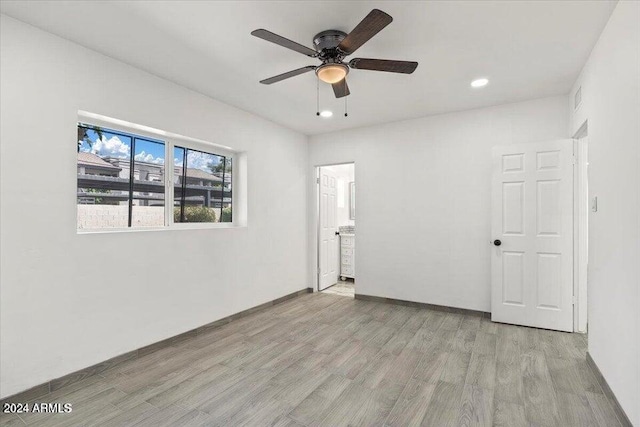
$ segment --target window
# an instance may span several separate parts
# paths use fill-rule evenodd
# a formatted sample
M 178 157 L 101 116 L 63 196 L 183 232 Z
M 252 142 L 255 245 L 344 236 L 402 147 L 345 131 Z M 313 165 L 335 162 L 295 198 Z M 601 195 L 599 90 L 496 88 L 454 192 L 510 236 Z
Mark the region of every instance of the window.
M 77 229 L 82 230 L 94 230 L 176 226 L 180 223 L 232 223 L 232 158 L 230 154 L 222 155 L 193 148 L 181 142 L 165 141 L 121 131 L 80 123 L 78 127 L 77 186 Z M 173 152 L 173 164 L 165 162 L 165 154 Z M 173 203 L 165 203 L 166 194 Z
M 173 219 L 175 223 L 198 222 L 232 222 L 231 173 L 231 158 L 202 151 L 176 146 L 174 150 L 174 204 Z
M 165 202 L 165 146 L 164 142 L 134 137 L 135 154 L 133 158 L 132 193 L 129 201 L 130 209 L 130 220 L 129 225 L 135 227 L 163 226 L 165 222 L 164 206 Z

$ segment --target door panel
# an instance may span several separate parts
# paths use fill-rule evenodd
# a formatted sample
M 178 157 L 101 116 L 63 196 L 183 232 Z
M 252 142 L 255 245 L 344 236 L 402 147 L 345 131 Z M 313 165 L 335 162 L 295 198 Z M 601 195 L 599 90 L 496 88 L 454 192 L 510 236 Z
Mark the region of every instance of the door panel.
M 503 257 L 503 291 L 502 300 L 504 304 L 509 304 L 522 305 L 524 300 L 524 253 L 522 252 L 504 251 L 502 255 Z
M 336 283 L 338 278 L 338 268 L 339 264 L 338 249 L 339 240 L 336 234 L 338 230 L 337 221 L 337 179 L 335 173 L 326 168 L 320 168 L 320 197 L 319 201 L 320 221 L 320 239 L 319 262 L 320 269 L 319 286 L 320 291 Z
M 492 240 L 499 239 L 502 245 L 492 247 L 492 321 L 567 331 L 573 331 L 573 140 L 559 140 L 550 142 L 515 145 L 494 148 L 493 154 L 492 201 Z
M 560 193 L 561 181 L 558 180 L 537 181 L 537 204 L 536 202 L 537 232 L 538 236 L 560 236 L 561 233 L 562 221 Z
M 558 253 L 537 253 L 537 275 L 536 279 L 537 293 L 537 308 L 543 308 L 560 310 L 562 303 L 561 293 L 562 283 L 562 255 Z
M 516 235 L 522 235 L 524 231 L 524 182 L 508 182 L 503 184 L 503 234 Z

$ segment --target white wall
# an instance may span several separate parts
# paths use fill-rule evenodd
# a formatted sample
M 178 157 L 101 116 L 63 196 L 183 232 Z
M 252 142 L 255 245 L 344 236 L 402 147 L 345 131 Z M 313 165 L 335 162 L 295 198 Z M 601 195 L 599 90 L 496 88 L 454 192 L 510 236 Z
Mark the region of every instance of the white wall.
M 490 234 L 491 148 L 496 145 L 548 140 L 568 137 L 567 98 L 563 96 L 520 103 L 423 118 L 311 137 L 309 148 L 309 171 L 316 165 L 355 161 L 355 181 L 357 185 L 357 293 L 486 311 L 490 311 Z M 315 224 L 309 223 L 310 265 L 315 267 L 316 247 Z M 315 206 L 313 183 L 310 183 L 309 208 L 312 213 Z M 311 267 L 309 280 L 315 282 L 316 278 Z
M 0 348 L 1 370 L 0 397 L 5 397 L 43 382 L 307 287 L 306 194 L 308 178 L 306 137 L 26 25 L 2 15 L 1 20 L 1 110 L 0 147 L 1 167 Z M 79 109 L 229 146 L 246 151 L 248 164 L 248 227 L 225 229 L 132 232 L 83 235 L 76 234 L 76 126 Z
M 633 424 L 640 427 L 640 170 L 640 2 L 619 2 L 574 87 L 570 95 L 571 127 L 574 134 L 587 120 L 589 151 L 589 196 L 598 196 L 598 212 L 589 214 L 588 306 L 589 351 Z M 582 86 L 582 105 L 574 112 L 573 94 Z

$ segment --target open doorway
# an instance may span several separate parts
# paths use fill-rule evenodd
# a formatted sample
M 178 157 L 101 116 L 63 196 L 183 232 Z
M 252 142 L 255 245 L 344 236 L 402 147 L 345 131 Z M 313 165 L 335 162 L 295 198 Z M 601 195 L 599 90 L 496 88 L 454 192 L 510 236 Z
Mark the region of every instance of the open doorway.
M 356 242 L 355 225 L 355 163 L 322 166 L 317 168 L 318 202 L 318 291 L 349 297 L 355 297 L 355 277 L 356 271 L 355 258 Z

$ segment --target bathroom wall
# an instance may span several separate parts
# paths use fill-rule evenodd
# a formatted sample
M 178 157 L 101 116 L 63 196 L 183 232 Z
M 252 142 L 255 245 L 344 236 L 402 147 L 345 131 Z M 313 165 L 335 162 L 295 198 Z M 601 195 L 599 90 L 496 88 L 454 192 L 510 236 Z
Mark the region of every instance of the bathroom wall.
M 325 167 L 337 174 L 337 194 L 338 204 L 337 208 L 338 224 L 340 226 L 351 226 L 355 225 L 355 221 L 350 218 L 350 183 L 355 181 L 355 164 L 345 164 L 339 165 Z

